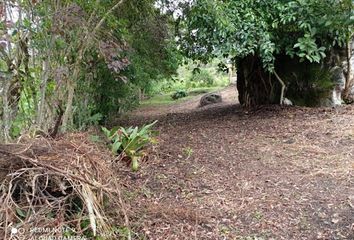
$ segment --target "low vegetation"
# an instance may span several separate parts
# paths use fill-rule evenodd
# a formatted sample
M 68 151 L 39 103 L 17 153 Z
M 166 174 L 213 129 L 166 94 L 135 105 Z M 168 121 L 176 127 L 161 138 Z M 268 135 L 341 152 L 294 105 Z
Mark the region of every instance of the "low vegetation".
M 147 153 L 144 150 L 148 144 L 156 143 L 156 140 L 153 136 L 157 133 L 150 129 L 155 125 L 157 121 L 152 123 L 144 126 L 140 128 L 138 127 L 133 128 L 133 127 L 126 128 L 122 127 L 117 127 L 110 130 L 104 127 L 101 128 L 111 143 L 111 148 L 113 153 L 118 155 L 119 160 L 125 159 L 131 162 L 131 167 L 133 171 L 137 171 L 139 166 L 139 161 L 146 156 Z
M 171 97 L 174 101 L 175 100 L 189 96 L 188 95 L 188 93 L 184 90 L 178 90 L 172 94 Z

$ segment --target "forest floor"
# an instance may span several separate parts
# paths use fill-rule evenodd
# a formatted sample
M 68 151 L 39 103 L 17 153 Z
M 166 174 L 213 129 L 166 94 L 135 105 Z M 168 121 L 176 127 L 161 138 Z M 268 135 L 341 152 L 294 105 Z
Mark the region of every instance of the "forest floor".
M 204 108 L 197 107 L 200 96 L 174 106 L 160 106 L 156 108 L 142 108 L 134 112 L 129 119 L 125 119 L 125 124 L 142 124 L 158 118 L 159 143 L 148 161 L 143 163 L 141 168 L 136 174 L 126 170 L 124 182 L 127 187 L 125 195 L 132 207 L 129 210 L 133 230 L 139 235 L 151 239 L 242 239 L 246 240 L 275 239 L 293 240 L 308 239 L 354 239 L 354 106 L 345 106 L 338 108 L 310 108 L 270 106 L 247 111 L 235 103 L 236 94 L 233 86 L 221 91 L 226 102 Z

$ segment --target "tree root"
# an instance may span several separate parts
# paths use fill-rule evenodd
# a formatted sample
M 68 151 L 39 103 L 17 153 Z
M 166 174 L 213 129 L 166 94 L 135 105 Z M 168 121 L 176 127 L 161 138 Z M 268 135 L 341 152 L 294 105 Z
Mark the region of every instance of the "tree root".
M 284 101 L 284 94 L 286 86 L 284 82 L 274 70 L 274 74 L 281 85 L 281 90 L 280 101 L 280 105 L 283 105 Z

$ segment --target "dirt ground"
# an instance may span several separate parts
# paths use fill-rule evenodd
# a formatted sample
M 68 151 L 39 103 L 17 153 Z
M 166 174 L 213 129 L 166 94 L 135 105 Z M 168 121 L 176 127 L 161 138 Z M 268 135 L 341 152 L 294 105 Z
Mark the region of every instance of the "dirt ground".
M 199 95 L 185 101 L 170 105 L 150 106 L 146 106 L 139 108 L 131 113 L 130 115 L 138 118 L 141 117 L 145 118 L 148 117 L 156 117 L 154 118 L 162 117 L 168 114 L 177 113 L 195 112 L 200 111 L 204 111 L 206 108 L 198 108 L 201 95 Z M 213 91 L 222 95 L 223 101 L 222 103 L 214 105 L 213 107 L 217 107 L 222 106 L 234 104 L 237 102 L 237 93 L 235 84 L 224 89 L 217 91 Z
M 140 124 L 158 118 L 159 143 L 150 159 L 144 163 L 138 173 L 127 172 L 125 182 L 127 189 L 125 195 L 132 207 L 129 211 L 136 239 L 185 239 L 242 239 L 246 240 L 275 239 L 293 240 L 308 239 L 354 239 L 354 106 L 346 106 L 334 109 L 330 108 L 317 109 L 294 107 L 261 107 L 256 110 L 245 110 L 235 103 L 236 94 L 232 87 L 222 91 L 226 102 L 205 108 L 196 108 L 199 97 L 174 107 L 170 106 L 153 109 L 139 109 L 124 124 Z

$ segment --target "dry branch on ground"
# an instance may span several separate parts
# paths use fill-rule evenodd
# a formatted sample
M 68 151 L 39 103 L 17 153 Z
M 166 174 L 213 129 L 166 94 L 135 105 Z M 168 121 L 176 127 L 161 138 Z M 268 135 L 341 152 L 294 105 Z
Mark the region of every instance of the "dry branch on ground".
M 99 148 L 88 140 L 87 134 L 72 134 L 56 140 L 50 140 L 42 138 L 27 140 L 23 140 L 17 144 L 0 145 L 0 235 L 7 239 L 30 239 L 31 237 L 78 236 L 89 239 L 93 236 L 104 236 L 104 239 L 116 239 L 116 226 L 128 226 L 128 220 L 123 201 L 120 194 L 120 186 L 117 176 L 113 173 L 111 154 Z

